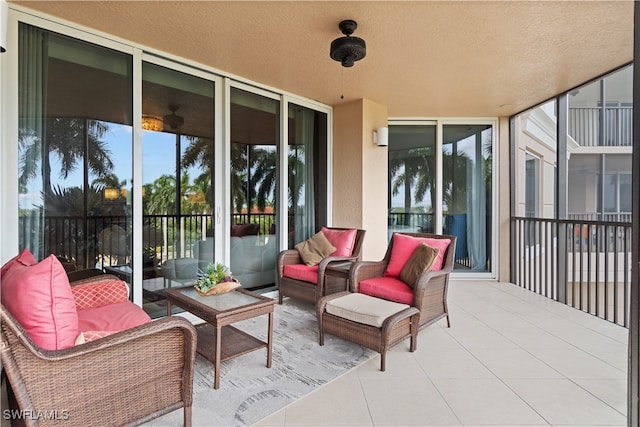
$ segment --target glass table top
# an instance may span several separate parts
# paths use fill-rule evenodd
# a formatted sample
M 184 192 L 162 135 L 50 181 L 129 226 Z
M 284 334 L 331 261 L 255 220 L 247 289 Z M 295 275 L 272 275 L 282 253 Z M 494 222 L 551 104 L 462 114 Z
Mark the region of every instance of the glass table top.
M 204 296 L 200 295 L 193 287 L 187 287 L 189 288 L 180 289 L 179 292 L 188 297 L 217 311 L 224 311 L 233 309 L 255 303 L 262 301 L 262 300 L 252 295 L 237 291 L 231 291 L 220 295 Z

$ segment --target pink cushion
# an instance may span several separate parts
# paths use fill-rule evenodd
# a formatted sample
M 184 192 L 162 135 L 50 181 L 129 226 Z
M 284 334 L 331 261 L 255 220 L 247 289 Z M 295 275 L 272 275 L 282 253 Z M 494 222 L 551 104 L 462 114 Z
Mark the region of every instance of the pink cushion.
M 103 338 L 114 333 L 119 332 L 117 331 L 84 331 L 83 334 L 83 338 L 84 342 L 88 342 L 95 341 L 95 340 Z
M 125 282 L 118 280 L 109 279 L 99 282 L 94 282 L 80 285 L 76 285 L 71 287 L 76 304 L 77 311 L 126 301 L 128 300 L 128 288 Z
M 438 249 L 439 253 L 430 271 L 437 271 L 442 269 L 445 252 L 450 243 L 450 239 L 427 238 L 417 237 L 397 233 L 393 235 L 393 245 L 390 260 L 384 273 L 384 276 L 399 277 L 404 266 L 420 243 L 424 243 L 431 247 Z
M 16 266 L 27 266 L 37 264 L 37 260 L 35 258 L 28 249 L 25 249 L 2 266 L 0 270 L 0 278 L 4 277 L 5 273 L 6 273 L 11 269 Z
M 144 310 L 130 301 L 122 302 L 78 311 L 79 330 L 82 332 L 89 331 L 121 331 L 141 325 L 150 322 L 150 318 Z
M 353 252 L 357 231 L 356 229 L 338 230 L 323 227 L 321 231 L 336 249 L 330 256 L 351 257 Z
M 17 265 L 8 270 L 2 280 L 2 303 L 21 325 L 34 343 L 44 349 L 51 350 L 57 350 L 72 347 L 79 333 L 77 312 L 74 298 L 64 268 L 53 254 L 38 263 L 31 266 Z
M 283 276 L 290 278 L 313 283 L 317 285 L 318 275 L 318 265 L 309 266 L 302 264 L 291 264 L 289 265 L 285 265 L 283 269 Z
M 376 277 L 378 278 L 369 279 L 359 282 L 359 293 L 365 294 L 371 296 L 382 298 L 387 300 L 405 304 L 412 305 L 414 300 L 414 296 L 413 289 L 408 285 L 397 278 L 389 277 Z

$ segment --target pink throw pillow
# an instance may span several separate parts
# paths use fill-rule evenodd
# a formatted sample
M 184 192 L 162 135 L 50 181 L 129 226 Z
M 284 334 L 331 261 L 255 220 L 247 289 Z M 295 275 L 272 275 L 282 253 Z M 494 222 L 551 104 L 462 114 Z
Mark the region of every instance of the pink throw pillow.
M 11 269 L 16 266 L 27 266 L 37 264 L 37 260 L 35 258 L 28 249 L 25 249 L 2 266 L 0 270 L 0 279 Z
M 352 256 L 354 247 L 357 230 L 355 229 L 337 230 L 323 227 L 321 231 L 336 249 L 330 256 L 348 257 Z
M 128 301 L 128 287 L 126 283 L 120 280 L 114 280 L 110 279 L 100 282 L 95 282 L 72 286 L 71 288 L 76 304 L 76 308 L 78 311 L 91 308 Z
M 46 350 L 57 350 L 72 347 L 79 333 L 77 312 L 75 302 L 67 276 L 63 266 L 53 254 L 38 263 L 28 266 L 21 265 L 12 267 L 2 279 L 2 292 L 1 299 L 2 303 L 13 316 L 22 326 L 35 344 Z
M 384 273 L 384 276 L 399 277 L 404 266 L 418 246 L 422 243 L 434 248 L 438 249 L 439 253 L 430 271 L 438 271 L 442 269 L 444 254 L 450 243 L 450 239 L 428 238 L 416 237 L 398 233 L 393 234 L 393 245 L 389 263 Z

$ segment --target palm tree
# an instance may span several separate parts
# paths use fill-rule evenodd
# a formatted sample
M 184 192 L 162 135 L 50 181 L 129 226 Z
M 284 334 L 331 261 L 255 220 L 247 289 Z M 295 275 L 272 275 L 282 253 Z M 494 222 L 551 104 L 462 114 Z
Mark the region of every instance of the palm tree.
M 235 211 L 240 212 L 247 202 L 247 182 L 248 172 L 252 166 L 248 164 L 250 157 L 249 153 L 251 149 L 249 145 L 233 142 L 231 145 L 231 193 L 232 205 Z M 181 166 L 183 170 L 195 166 L 202 170 L 202 174 L 195 178 L 194 182 L 198 181 L 204 183 L 206 179 L 211 180 L 214 158 L 214 147 L 212 139 L 188 137 L 189 144 L 183 154 L 181 161 Z M 212 202 L 212 193 L 209 191 L 204 193 L 208 197 L 207 201 L 211 206 Z
M 412 203 L 412 188 L 413 190 L 413 196 L 417 202 L 423 201 L 428 191 L 430 191 L 431 197 L 431 207 L 435 206 L 435 193 L 434 189 L 436 172 L 435 167 L 435 158 L 431 148 L 427 147 L 420 147 L 413 149 L 407 151 L 407 156 L 400 159 L 396 158 L 390 160 L 390 175 L 395 178 L 392 183 L 391 191 L 393 195 L 399 194 L 400 188 L 404 188 L 404 199 L 405 225 L 410 225 L 410 214 L 413 210 Z
M 267 200 L 275 194 L 275 187 L 277 179 L 276 156 L 276 152 L 275 148 L 271 150 L 263 148 L 254 148 L 251 155 L 252 165 L 248 188 L 255 190 L 255 203 L 259 211 L 264 212 L 265 208 L 268 204 L 273 204 L 273 200 Z M 249 210 L 254 205 L 253 194 L 247 195 L 248 203 Z
M 20 161 L 20 168 L 19 185 L 22 190 L 26 189 L 27 183 L 38 175 L 38 167 L 42 164 L 43 172 L 43 188 L 48 192 L 51 188 L 51 167 L 47 160 L 50 154 L 55 154 L 60 160 L 61 168 L 59 172 L 61 178 L 65 179 L 77 168 L 82 166 L 85 159 L 89 170 L 97 177 L 103 177 L 112 171 L 113 165 L 110 152 L 106 147 L 106 143 L 101 139 L 109 129 L 107 124 L 100 121 L 77 118 L 48 118 L 46 122 L 46 138 L 44 147 L 41 147 L 41 141 L 32 129 L 19 129 Z
M 151 184 L 145 186 L 145 194 L 144 198 L 145 202 L 145 214 L 150 215 L 161 215 L 176 211 L 176 179 L 174 175 L 164 174 L 159 177 Z

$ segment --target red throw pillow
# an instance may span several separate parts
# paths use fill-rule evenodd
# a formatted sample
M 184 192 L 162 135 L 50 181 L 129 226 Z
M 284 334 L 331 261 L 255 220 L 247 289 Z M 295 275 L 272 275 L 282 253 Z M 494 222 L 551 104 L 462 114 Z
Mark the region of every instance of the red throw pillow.
M 399 277 L 404 266 L 420 243 L 424 243 L 431 247 L 438 249 L 439 253 L 430 271 L 437 271 L 442 269 L 444 254 L 450 243 L 450 239 L 444 238 L 430 238 L 416 237 L 398 233 L 393 235 L 393 246 L 389 263 L 384 273 L 384 276 Z
M 2 279 L 2 292 L 1 299 L 2 303 L 21 325 L 35 344 L 46 350 L 58 350 L 74 346 L 75 341 L 79 334 L 78 319 L 75 302 L 67 276 L 63 266 L 53 254 L 38 263 L 30 266 L 18 265 L 11 268 Z
M 16 266 L 27 266 L 37 264 L 37 260 L 35 258 L 28 249 L 25 249 L 2 266 L 0 270 L 0 279 L 11 269 Z
M 321 231 L 336 249 L 330 256 L 348 257 L 352 256 L 357 230 L 353 229 L 339 230 L 323 227 Z

